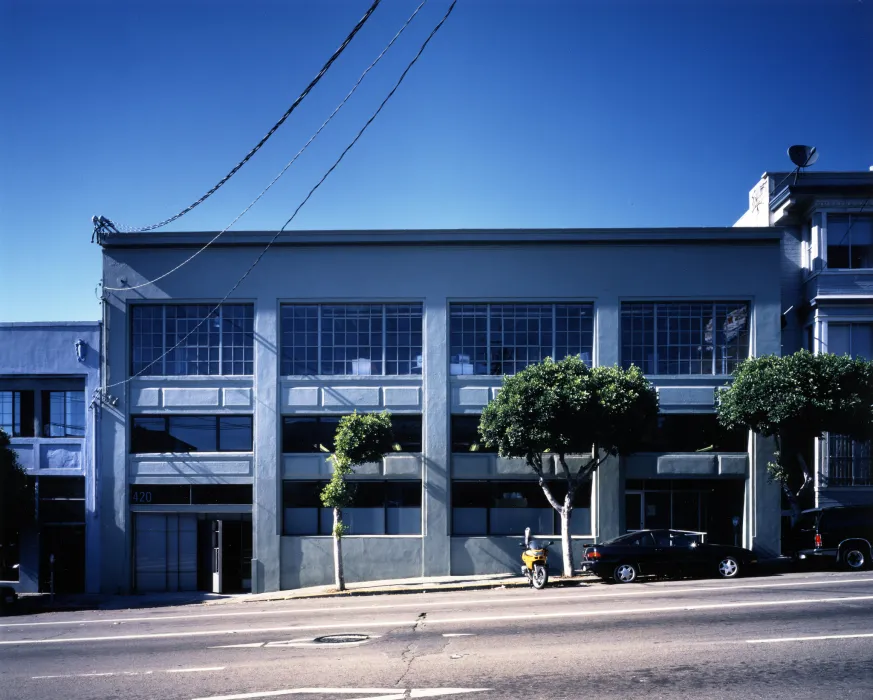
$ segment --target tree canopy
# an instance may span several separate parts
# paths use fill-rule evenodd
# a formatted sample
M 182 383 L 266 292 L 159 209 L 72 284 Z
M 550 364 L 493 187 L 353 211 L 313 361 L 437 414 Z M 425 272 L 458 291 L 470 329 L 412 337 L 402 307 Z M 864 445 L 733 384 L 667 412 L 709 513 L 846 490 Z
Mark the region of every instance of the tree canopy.
M 12 449 L 9 435 L 0 428 L 0 543 L 3 547 L 0 551 L 0 556 L 4 555 L 6 546 L 21 527 L 31 521 L 34 516 L 34 492 L 32 482 L 27 476 L 17 457 L 17 453 Z M 2 562 L 7 566 L 18 562 Z
M 777 450 L 775 459 L 769 466 L 771 477 L 779 481 L 795 512 L 799 514 L 799 498 L 814 480 L 803 453 L 814 440 L 829 432 L 841 434 L 857 440 L 869 440 L 873 426 L 873 362 L 825 353 L 815 355 L 802 350 L 783 357 L 771 355 L 747 359 L 738 366 L 729 385 L 719 392 L 717 406 L 718 417 L 723 426 L 730 429 L 741 427 L 776 440 Z
M 513 375 L 505 377 L 503 386 L 495 399 L 486 406 L 481 417 L 479 431 L 486 445 L 497 448 L 501 457 L 523 458 L 539 478 L 539 482 L 548 501 L 561 516 L 565 576 L 573 576 L 572 554 L 570 546 L 569 524 L 575 490 L 610 456 L 630 454 L 638 448 L 647 430 L 657 420 L 658 408 L 657 394 L 639 368 L 599 367 L 589 368 L 579 357 L 571 356 L 557 362 L 548 358 Z M 542 456 L 550 453 L 555 456 L 568 490 L 561 504 L 553 494 L 546 477 Z M 569 455 L 580 455 L 584 461 L 575 471 L 565 459 Z

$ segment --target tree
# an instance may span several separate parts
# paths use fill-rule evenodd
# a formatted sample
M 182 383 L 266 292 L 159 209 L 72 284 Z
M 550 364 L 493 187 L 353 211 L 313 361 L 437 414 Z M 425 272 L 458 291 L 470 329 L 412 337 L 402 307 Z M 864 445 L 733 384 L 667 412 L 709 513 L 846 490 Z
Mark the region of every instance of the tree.
M 342 521 L 342 508 L 349 507 L 354 495 L 354 485 L 347 482 L 346 477 L 354 472 L 354 468 L 363 464 L 380 460 L 393 446 L 393 431 L 389 412 L 362 414 L 354 413 L 341 418 L 335 436 L 335 450 L 329 459 L 333 464 L 333 476 L 321 493 L 323 506 L 333 508 L 333 533 L 335 582 L 337 590 L 341 591 L 345 590 L 341 541 L 346 530 Z
M 733 373 L 732 383 L 718 393 L 717 411 L 720 423 L 727 428 L 744 428 L 775 440 L 776 446 L 774 460 L 768 464 L 770 478 L 779 483 L 792 508 L 792 524 L 796 523 L 801 511 L 802 498 L 814 481 L 808 462 L 813 441 L 828 432 L 840 433 L 856 440 L 870 439 L 873 422 L 873 362 L 830 354 L 813 354 L 802 350 L 784 357 L 771 355 L 744 360 Z
M 32 483 L 18 460 L 17 453 L 12 449 L 9 435 L 0 428 L 0 570 L 18 563 L 8 560 L 9 545 L 17 539 L 17 534 L 23 526 L 32 521 L 34 514 L 34 493 Z
M 547 357 L 542 363 L 529 366 L 513 376 L 506 376 L 500 393 L 484 408 L 479 427 L 480 435 L 488 446 L 497 447 L 501 457 L 523 458 L 536 475 L 549 504 L 560 514 L 564 576 L 572 577 L 574 572 L 570 532 L 570 525 L 576 489 L 610 456 L 629 454 L 637 448 L 644 433 L 656 421 L 658 410 L 657 394 L 639 368 L 632 366 L 626 370 L 616 367 L 587 367 L 580 358 L 572 356 L 557 362 Z M 553 453 L 560 467 L 567 490 L 562 502 L 555 497 L 545 475 L 543 464 L 543 453 Z M 574 472 L 565 460 L 568 455 L 582 455 L 588 459 Z

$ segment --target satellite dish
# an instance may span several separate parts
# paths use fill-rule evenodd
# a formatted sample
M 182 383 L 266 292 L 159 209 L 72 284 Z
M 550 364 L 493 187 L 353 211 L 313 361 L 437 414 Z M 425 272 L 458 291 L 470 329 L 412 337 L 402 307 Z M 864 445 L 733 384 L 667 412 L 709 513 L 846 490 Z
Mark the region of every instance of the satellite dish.
M 816 162 L 819 157 L 815 146 L 793 145 L 788 150 L 788 155 L 792 162 L 799 168 L 804 168 L 810 166 Z

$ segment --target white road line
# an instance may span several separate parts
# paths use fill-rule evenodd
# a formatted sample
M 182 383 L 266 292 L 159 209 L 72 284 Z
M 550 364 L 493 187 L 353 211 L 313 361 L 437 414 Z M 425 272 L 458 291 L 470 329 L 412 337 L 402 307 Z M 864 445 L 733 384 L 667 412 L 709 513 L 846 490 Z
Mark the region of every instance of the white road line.
M 495 597 L 458 600 L 447 598 L 409 603 L 398 603 L 387 605 L 362 605 L 325 607 L 305 609 L 288 609 L 271 607 L 265 610 L 179 615 L 167 615 L 144 617 L 93 619 L 76 619 L 9 623 L 0 621 L 0 628 L 52 626 L 72 626 L 90 624 L 116 624 L 142 622 L 157 622 L 221 618 L 316 614 L 323 615 L 333 613 L 406 609 L 419 609 L 423 607 L 489 605 L 495 603 L 513 603 L 536 602 L 543 605 L 555 601 L 576 601 L 583 602 L 594 599 L 654 596 L 701 592 L 732 592 L 753 589 L 775 589 L 800 586 L 843 585 L 873 583 L 873 578 L 808 580 L 787 582 L 737 585 L 730 583 L 713 586 L 692 586 L 680 588 L 649 588 L 610 593 L 594 593 L 550 594 L 520 597 Z M 268 601 L 275 603 L 283 601 Z
M 34 680 L 41 679 L 78 678 L 98 677 L 127 676 L 152 675 L 155 671 L 139 671 L 135 672 L 127 671 L 121 672 L 109 672 L 53 675 L 35 676 L 30 678 Z M 177 673 L 198 672 L 217 671 L 226 669 L 224 667 L 205 667 L 201 668 L 179 669 L 168 669 L 161 672 L 165 673 Z
M 553 619 L 584 618 L 676 612 L 758 608 L 867 601 L 873 600 L 873 595 L 823 598 L 807 598 L 773 601 L 759 601 L 690 605 L 556 612 L 558 613 L 533 613 L 438 619 L 429 618 L 425 621 L 428 626 L 451 624 L 464 625 L 477 622 L 524 621 Z M 415 620 L 407 619 L 390 621 L 350 622 L 262 628 L 211 630 L 106 636 L 17 640 L 0 640 L 0 646 L 79 643 L 86 642 L 111 642 L 150 639 L 160 639 L 250 634 L 354 628 L 358 629 L 405 626 L 413 624 Z
M 193 700 L 249 700 L 255 698 L 262 698 L 292 695 L 305 695 L 309 694 L 322 695 L 354 695 L 366 694 L 365 697 L 352 700 L 402 700 L 407 697 L 416 698 L 434 697 L 484 692 L 491 689 L 485 688 L 443 688 L 405 689 L 347 688 L 297 688 L 272 691 L 256 692 L 198 698 Z
M 822 636 L 794 637 L 749 640 L 745 640 L 748 644 L 753 644 L 776 643 L 785 642 L 812 641 L 829 640 L 867 638 L 873 638 L 873 633 L 864 633 L 862 634 L 826 635 Z
M 456 637 L 471 636 L 475 636 L 474 634 L 470 633 L 446 633 L 441 636 L 446 637 Z

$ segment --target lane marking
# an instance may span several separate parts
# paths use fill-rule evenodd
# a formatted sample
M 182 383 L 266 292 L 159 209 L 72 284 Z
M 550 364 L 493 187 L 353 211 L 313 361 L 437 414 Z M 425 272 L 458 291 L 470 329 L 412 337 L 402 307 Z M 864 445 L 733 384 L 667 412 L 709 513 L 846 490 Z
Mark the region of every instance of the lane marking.
M 365 694 L 365 697 L 358 700 L 402 700 L 409 697 L 414 698 L 434 697 L 484 692 L 491 689 L 487 688 L 457 688 L 391 689 L 361 688 L 299 688 L 295 689 L 288 689 L 196 698 L 193 700 L 247 700 L 255 698 L 277 697 L 287 695 L 326 694 L 338 694 L 342 695 Z
M 714 586 L 694 586 L 679 588 L 647 589 L 617 593 L 582 593 L 513 597 L 498 597 L 459 600 L 455 599 L 431 600 L 412 603 L 399 603 L 387 605 L 371 605 L 340 606 L 306 609 L 271 608 L 266 610 L 124 618 L 38 621 L 34 622 L 0 622 L 0 628 L 52 626 L 72 626 L 90 624 L 112 624 L 210 619 L 220 618 L 315 614 L 322 615 L 333 613 L 390 610 L 405 608 L 419 609 L 423 607 L 488 605 L 494 603 L 512 603 L 535 602 L 546 604 L 553 601 L 576 601 L 583 602 L 593 599 L 671 595 L 685 593 L 722 591 L 730 592 L 754 589 L 775 589 L 787 587 L 873 583 L 873 577 L 851 579 L 799 581 L 759 584 L 737 585 L 730 583 Z M 250 606 L 258 602 L 247 602 Z M 273 603 L 282 601 L 264 601 Z
M 455 637 L 472 636 L 476 636 L 472 633 L 446 633 L 441 636 L 446 637 Z
M 121 671 L 123 672 L 109 672 L 54 675 L 47 675 L 30 677 L 32 680 L 45 679 L 77 678 L 101 677 L 122 676 L 129 676 L 152 675 L 157 671 Z M 227 667 L 204 667 L 202 668 L 180 669 L 167 669 L 156 673 L 176 673 L 199 672 L 216 671 L 223 670 Z
M 427 626 L 451 624 L 463 625 L 476 622 L 522 621 L 612 616 L 733 609 L 761 608 L 782 606 L 789 607 L 801 605 L 869 601 L 873 600 L 873 595 L 823 598 L 807 598 L 773 601 L 760 601 L 691 605 L 575 611 L 565 611 L 554 613 L 535 613 L 437 619 L 428 617 Z M 336 629 L 394 627 L 414 624 L 415 620 L 408 619 L 386 621 L 320 624 L 263 628 L 211 630 L 106 636 L 15 640 L 1 640 L 0 646 L 52 644 L 180 638 L 214 636 Z
M 860 634 L 853 634 L 831 635 L 818 636 L 796 637 L 775 638 L 767 639 L 746 640 L 747 643 L 752 644 L 777 643 L 784 642 L 812 641 L 825 640 L 851 639 L 864 638 L 873 638 L 873 633 L 864 633 Z

